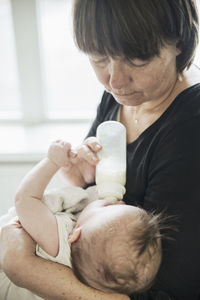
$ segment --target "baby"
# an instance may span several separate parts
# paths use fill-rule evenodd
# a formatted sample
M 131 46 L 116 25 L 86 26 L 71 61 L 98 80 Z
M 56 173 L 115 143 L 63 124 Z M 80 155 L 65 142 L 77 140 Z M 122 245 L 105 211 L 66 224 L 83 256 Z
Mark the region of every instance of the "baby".
M 106 292 L 117 292 L 129 295 L 135 293 L 142 292 L 150 287 L 155 277 L 161 262 L 161 239 L 159 231 L 159 222 L 158 218 L 137 207 L 126 205 L 122 202 L 113 202 L 109 200 L 97 200 L 97 195 L 94 187 L 85 190 L 78 187 L 68 187 L 62 190 L 44 194 L 47 185 L 56 172 L 62 167 L 67 166 L 72 149 L 70 144 L 60 140 L 51 144 L 48 151 L 48 155 L 27 174 L 21 184 L 16 195 L 15 204 L 17 215 L 21 224 L 37 243 L 36 254 L 44 258 L 61 263 L 73 268 L 75 274 L 83 283 Z M 2 271 L 0 277 L 0 299 L 16 300 L 31 299 L 41 299 L 28 291 L 13 285 Z

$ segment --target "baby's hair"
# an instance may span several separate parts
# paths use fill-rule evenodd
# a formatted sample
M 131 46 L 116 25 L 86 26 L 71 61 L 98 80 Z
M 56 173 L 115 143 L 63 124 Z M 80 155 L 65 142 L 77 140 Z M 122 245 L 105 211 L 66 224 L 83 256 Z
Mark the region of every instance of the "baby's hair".
M 128 215 L 119 217 L 119 218 L 106 223 L 98 232 L 92 231 L 88 237 L 82 236 L 77 242 L 72 244 L 71 253 L 72 267 L 77 278 L 82 282 L 97 289 L 109 292 L 116 292 L 129 295 L 135 293 L 140 293 L 151 287 L 160 266 L 162 253 L 161 248 L 161 239 L 160 228 L 162 218 L 161 214 L 155 215 L 142 209 L 138 208 L 136 213 L 129 213 Z

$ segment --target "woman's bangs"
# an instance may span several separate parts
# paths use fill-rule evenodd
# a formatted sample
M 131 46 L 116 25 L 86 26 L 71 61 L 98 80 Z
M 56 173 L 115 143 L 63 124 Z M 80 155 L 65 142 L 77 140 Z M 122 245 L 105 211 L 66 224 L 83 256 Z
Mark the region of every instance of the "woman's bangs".
M 150 31 L 144 33 L 145 29 L 142 23 L 140 26 L 141 21 L 138 21 L 138 18 L 133 19 L 133 13 L 124 14 L 122 6 L 122 11 L 113 8 L 114 2 L 110 3 L 104 0 L 96 1 L 91 0 L 87 1 L 82 1 L 82 5 L 79 0 L 79 7 L 75 9 L 74 22 L 74 29 L 75 41 L 79 49 L 85 53 L 90 54 L 97 54 L 103 56 L 108 55 L 112 57 L 124 57 L 128 59 L 132 59 L 137 58 L 145 60 L 149 59 L 154 56 L 159 54 L 162 43 L 159 37 L 152 34 L 151 40 L 149 37 Z

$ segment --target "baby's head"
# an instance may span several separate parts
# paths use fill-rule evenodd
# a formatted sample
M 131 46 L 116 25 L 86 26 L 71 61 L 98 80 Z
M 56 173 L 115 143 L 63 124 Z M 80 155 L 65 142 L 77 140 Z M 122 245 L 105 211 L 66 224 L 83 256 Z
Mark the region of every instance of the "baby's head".
M 75 232 L 76 238 L 72 240 L 71 251 L 72 265 L 74 272 L 80 281 L 88 285 L 106 292 L 117 292 L 127 294 L 137 293 L 142 292 L 150 287 L 154 280 L 160 265 L 161 259 L 161 244 L 158 218 L 137 207 L 122 204 L 110 205 L 108 201 L 102 200 L 98 200 L 88 205 L 79 218 Z

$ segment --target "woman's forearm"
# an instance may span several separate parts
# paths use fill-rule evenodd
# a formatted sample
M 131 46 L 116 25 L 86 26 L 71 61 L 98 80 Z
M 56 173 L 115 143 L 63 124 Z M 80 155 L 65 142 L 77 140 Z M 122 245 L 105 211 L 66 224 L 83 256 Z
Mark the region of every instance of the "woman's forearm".
M 130 299 L 126 296 L 117 294 L 106 294 L 100 291 L 95 290 L 80 283 L 74 275 L 71 269 L 59 264 L 44 260 L 33 255 L 27 258 L 22 263 L 19 259 L 15 266 L 10 272 L 7 268 L 7 276 L 17 285 L 24 288 L 28 289 L 39 296 L 45 299 L 52 300 L 119 300 L 125 300 Z

